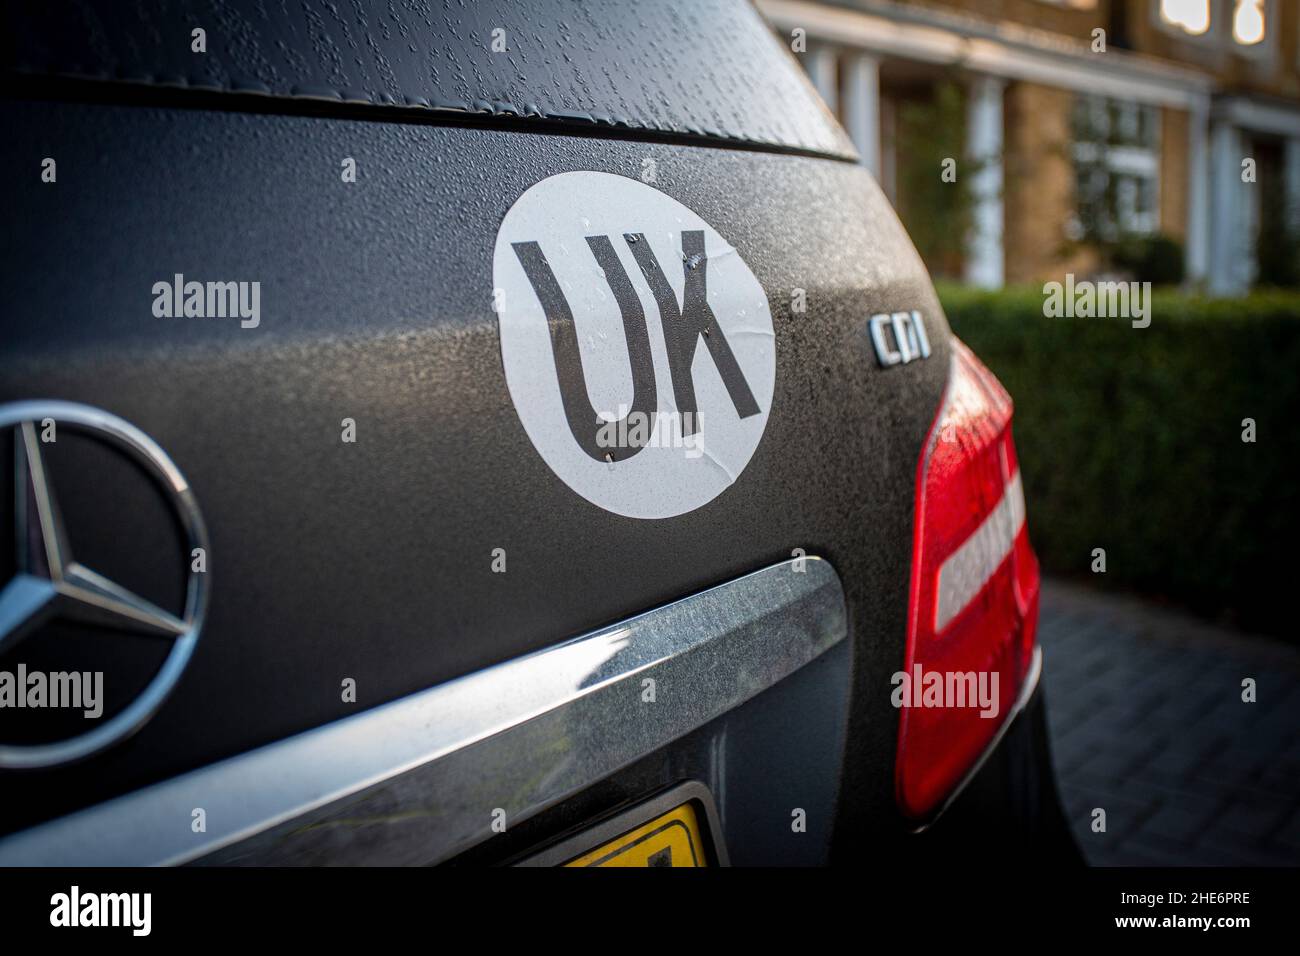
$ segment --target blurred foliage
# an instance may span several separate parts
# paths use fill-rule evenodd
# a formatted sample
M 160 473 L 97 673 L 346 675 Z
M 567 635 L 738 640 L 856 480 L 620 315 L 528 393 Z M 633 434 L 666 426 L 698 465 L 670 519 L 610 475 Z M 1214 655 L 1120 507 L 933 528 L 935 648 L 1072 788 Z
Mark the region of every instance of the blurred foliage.
M 1232 619 L 1241 626 L 1294 638 L 1295 547 L 1300 538 L 1300 497 L 1296 471 L 1300 455 L 1300 294 L 1275 292 L 1228 300 L 1193 298 L 1158 291 L 1153 297 L 1150 328 L 1134 330 L 1128 320 L 1045 318 L 1041 289 L 989 292 L 942 284 L 939 293 L 953 329 L 998 376 L 1015 400 L 1014 431 L 1022 469 L 1032 539 L 1048 572 L 1089 575 L 1093 548 L 1106 549 L 1107 582 L 1179 601 L 1202 613 Z M 1243 418 L 1256 422 L 1256 443 L 1243 443 Z
M 965 104 L 963 90 L 956 81 L 946 80 L 935 84 L 927 98 L 903 101 L 898 110 L 898 142 L 906 144 L 906 161 L 898 164 L 896 178 L 900 208 L 905 209 L 908 229 L 915 246 L 932 273 L 952 275 L 958 272 L 973 223 L 974 201 L 971 180 L 983 166 L 981 162 L 964 158 Z M 945 182 L 941 176 L 945 160 L 957 161 L 955 182 Z
M 1131 237 L 1109 245 L 1104 251 L 1104 256 L 1114 268 L 1140 282 L 1150 282 L 1154 285 L 1177 285 L 1183 282 L 1185 258 L 1182 245 L 1175 239 L 1162 235 Z
M 1258 270 L 1255 281 L 1259 286 L 1295 288 L 1300 285 L 1300 238 L 1289 224 L 1289 211 L 1286 204 L 1272 203 L 1262 203 L 1260 225 L 1255 247 Z

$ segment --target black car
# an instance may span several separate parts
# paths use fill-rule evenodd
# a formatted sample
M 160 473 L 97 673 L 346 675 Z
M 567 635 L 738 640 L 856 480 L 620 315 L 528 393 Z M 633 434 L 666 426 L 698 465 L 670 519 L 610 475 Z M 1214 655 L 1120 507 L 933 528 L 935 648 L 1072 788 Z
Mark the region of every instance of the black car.
M 0 565 L 0 865 L 293 864 L 793 865 L 961 858 L 976 846 L 1005 857 L 1072 858 L 1047 751 L 1035 634 L 1039 585 L 1004 389 L 950 331 L 926 271 L 894 212 L 781 39 L 741 0 L 391 4 L 59 3 L 7 6 L 0 414 L 4 452 Z

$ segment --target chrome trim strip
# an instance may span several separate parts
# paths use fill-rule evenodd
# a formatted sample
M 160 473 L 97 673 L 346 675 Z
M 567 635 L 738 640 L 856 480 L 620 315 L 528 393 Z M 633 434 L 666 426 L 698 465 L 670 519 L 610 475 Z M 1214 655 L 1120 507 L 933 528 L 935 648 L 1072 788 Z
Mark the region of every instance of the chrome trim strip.
M 916 826 L 909 832 L 919 834 L 930 828 L 956 800 L 975 777 L 989 758 L 997 749 L 1006 734 L 1028 704 L 1040 681 L 1042 669 L 1042 653 L 1041 646 L 1035 645 L 1029 672 L 1025 676 L 1020 692 L 1011 710 L 994 737 L 950 795 L 925 823 Z
M 848 624 L 842 584 L 830 564 L 815 557 L 775 565 L 619 623 L 0 839 L 0 865 L 155 865 L 193 861 L 283 863 L 314 861 L 410 863 L 440 861 L 492 836 L 493 811 L 504 809 L 507 825 L 525 819 L 710 721 L 777 683 L 845 638 Z M 417 839 L 400 827 L 376 826 L 413 813 L 424 822 Z M 191 832 L 191 812 L 205 810 L 207 833 Z M 652 685 L 655 701 L 643 700 Z

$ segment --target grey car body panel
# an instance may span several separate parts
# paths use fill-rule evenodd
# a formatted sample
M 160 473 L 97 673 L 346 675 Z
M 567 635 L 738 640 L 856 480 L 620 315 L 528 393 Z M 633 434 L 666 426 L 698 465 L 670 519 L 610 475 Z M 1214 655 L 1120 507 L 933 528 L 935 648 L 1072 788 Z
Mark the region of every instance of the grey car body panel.
M 61 98 L 0 102 L 9 141 L 2 155 L 10 227 L 0 239 L 5 279 L 0 307 L 0 402 L 46 397 L 85 402 L 119 414 L 155 438 L 189 477 L 211 532 L 212 601 L 203 639 L 173 695 L 133 739 L 75 766 L 2 776 L 7 808 L 0 830 L 20 828 L 472 672 L 789 558 L 796 547 L 831 561 L 845 585 L 854 678 L 836 834 L 898 831 L 892 776 L 897 720 L 888 677 L 901 666 L 906 632 L 916 466 L 947 377 L 950 336 L 926 272 L 888 203 L 864 169 L 842 160 L 603 135 L 600 126 L 530 132 L 483 115 L 479 126 L 443 125 L 435 112 L 314 115 L 72 101 Z M 524 432 L 504 381 L 496 318 L 491 309 L 493 241 L 505 211 L 528 186 L 558 172 L 587 169 L 638 177 L 646 158 L 656 159 L 657 187 L 700 214 L 736 248 L 767 292 L 776 334 L 776 390 L 765 436 L 738 481 L 705 507 L 673 519 L 644 521 L 615 516 L 578 497 L 541 461 Z M 154 318 L 150 288 L 179 272 L 196 279 L 257 280 L 262 283 L 262 325 L 245 331 L 236 321 Z M 866 325 L 873 312 L 919 309 L 934 347 L 930 358 L 887 370 L 878 367 Z M 127 560 L 92 514 L 78 525 L 86 551 Z M 43 156 L 58 156 L 58 186 L 39 182 Z M 88 476 L 73 474 L 59 490 L 64 499 L 81 497 Z M 357 158 L 358 183 L 340 182 L 339 161 Z M 342 418 L 358 421 L 357 444 L 339 443 Z M 491 572 L 492 549 L 507 549 L 508 573 Z M 342 678 L 357 680 L 358 703 L 340 700 Z M 796 289 L 806 290 L 807 312 L 792 310 Z M 128 560 L 159 563 L 147 548 Z

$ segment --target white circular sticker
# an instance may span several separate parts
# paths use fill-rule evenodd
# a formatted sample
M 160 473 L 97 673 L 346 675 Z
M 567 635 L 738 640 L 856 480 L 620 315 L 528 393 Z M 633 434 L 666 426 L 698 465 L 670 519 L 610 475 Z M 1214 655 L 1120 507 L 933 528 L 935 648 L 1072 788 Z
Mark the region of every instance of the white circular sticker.
M 505 214 L 494 251 L 494 308 L 498 313 L 505 379 L 528 437 L 550 468 L 579 495 L 610 512 L 637 518 L 668 518 L 702 507 L 738 479 L 761 440 L 773 399 L 775 378 L 774 329 L 765 292 L 738 252 L 696 213 L 651 186 L 619 175 L 584 171 L 555 175 L 530 187 Z

